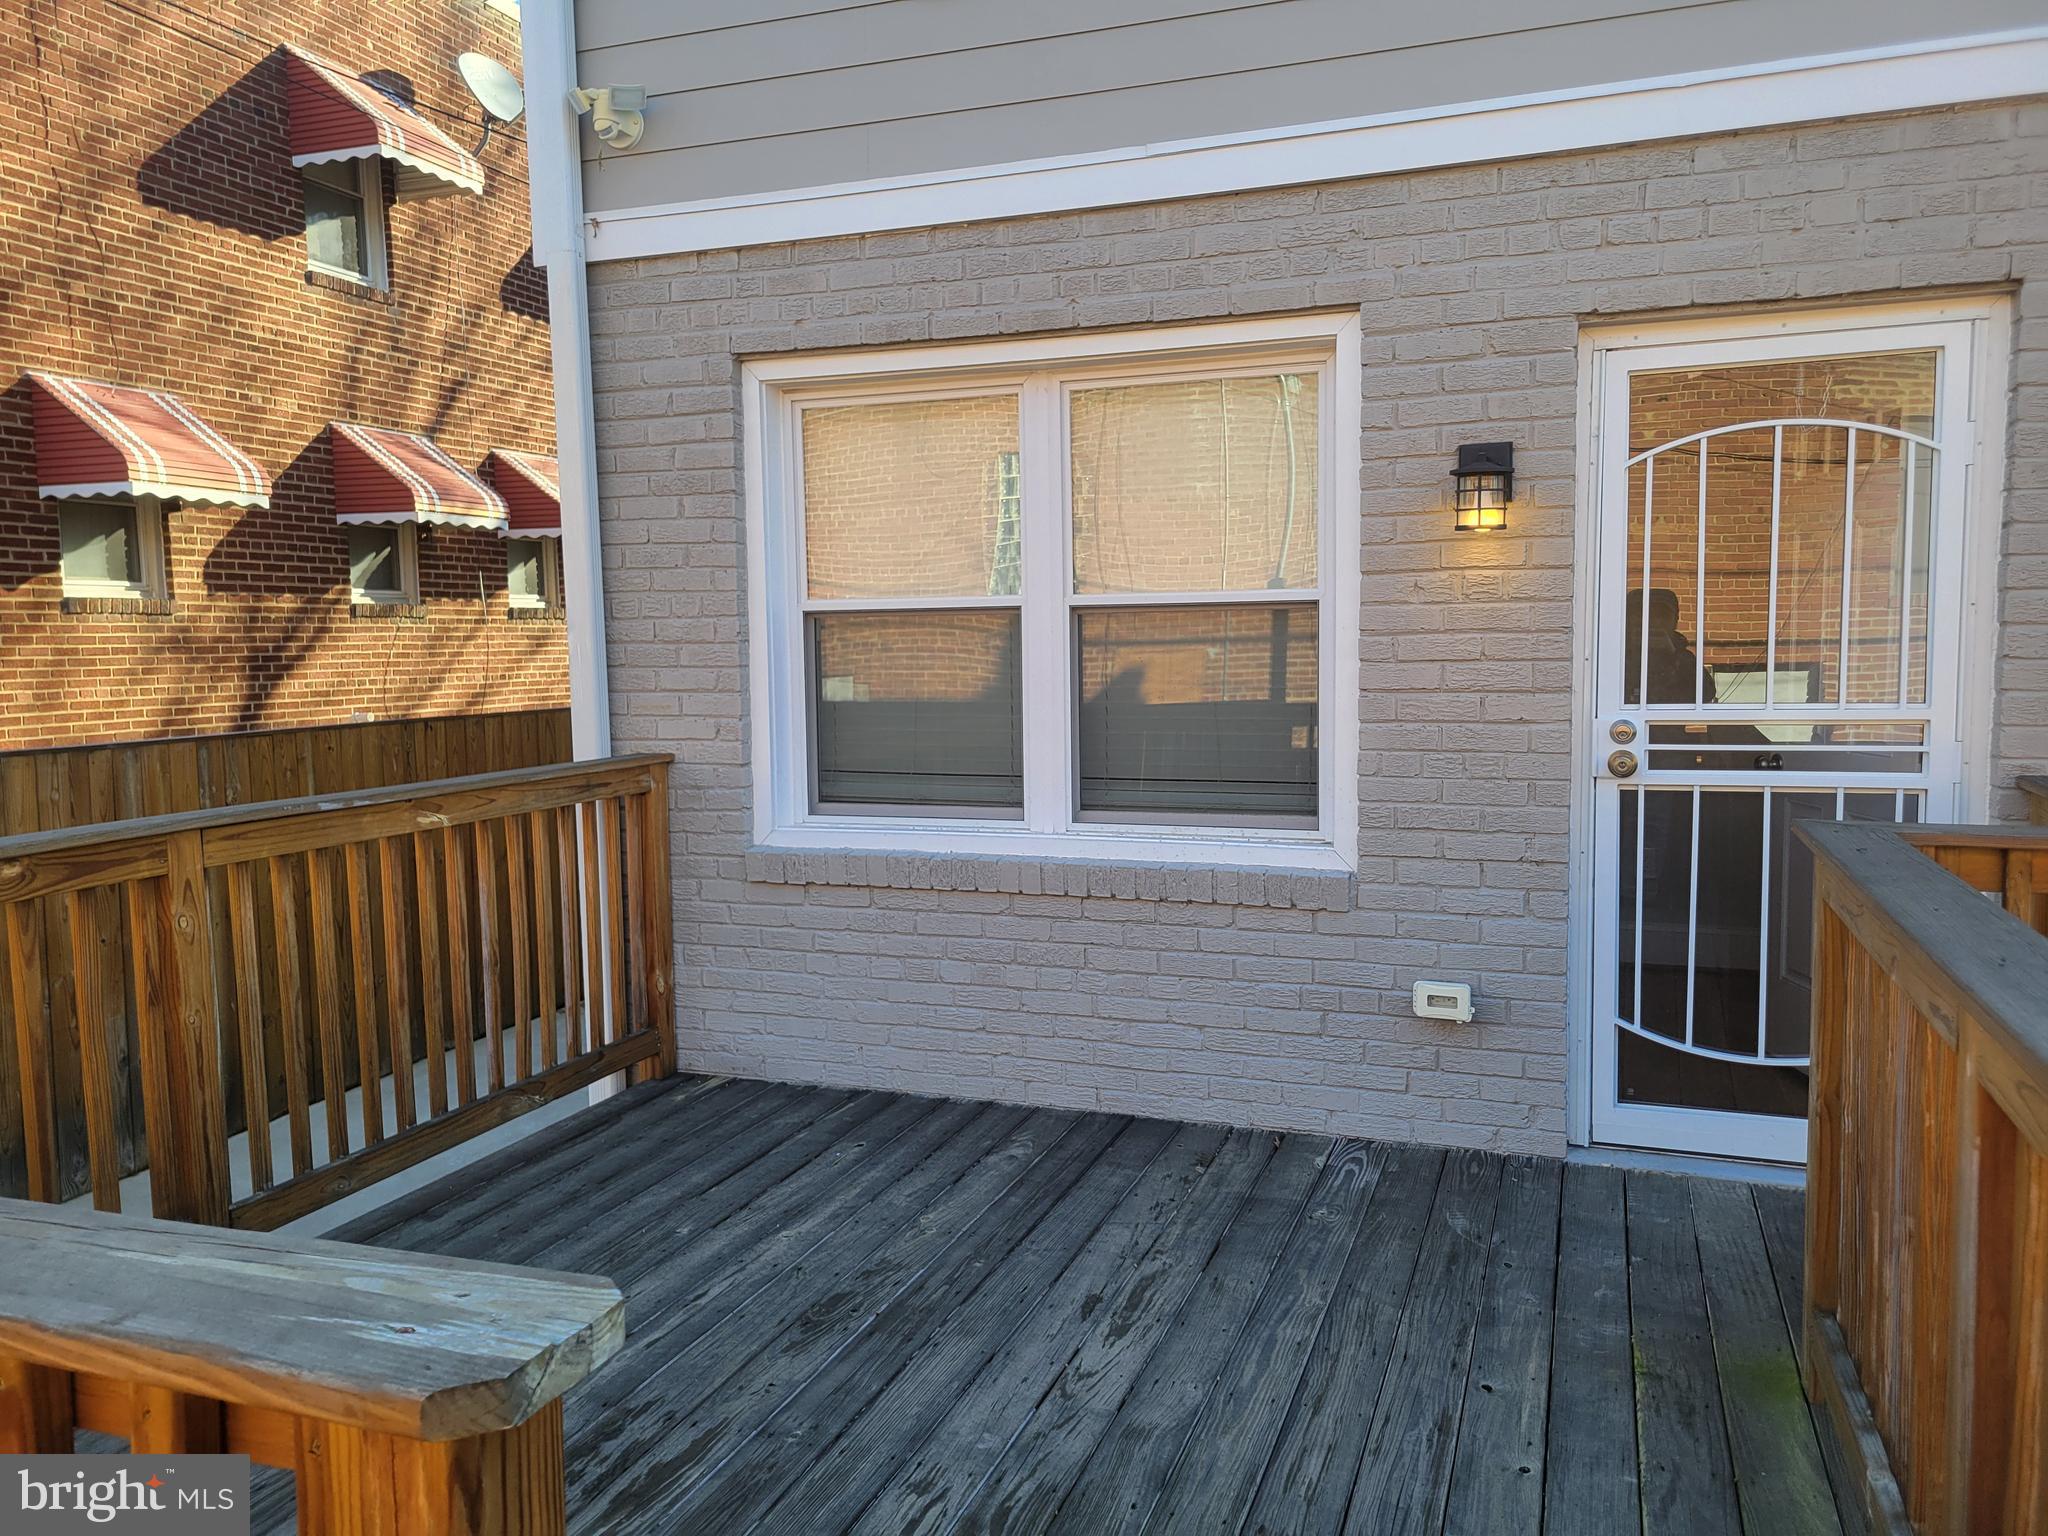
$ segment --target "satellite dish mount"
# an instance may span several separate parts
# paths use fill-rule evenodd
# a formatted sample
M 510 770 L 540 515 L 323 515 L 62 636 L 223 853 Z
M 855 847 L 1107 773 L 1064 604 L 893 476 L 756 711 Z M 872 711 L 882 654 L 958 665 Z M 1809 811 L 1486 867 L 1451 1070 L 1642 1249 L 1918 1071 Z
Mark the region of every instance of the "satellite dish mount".
M 524 93 L 519 77 L 504 65 L 486 55 L 475 52 L 465 52 L 456 59 L 456 70 L 483 109 L 483 133 L 474 152 L 480 155 L 488 142 L 492 128 L 496 122 L 510 123 L 518 119 L 524 110 Z

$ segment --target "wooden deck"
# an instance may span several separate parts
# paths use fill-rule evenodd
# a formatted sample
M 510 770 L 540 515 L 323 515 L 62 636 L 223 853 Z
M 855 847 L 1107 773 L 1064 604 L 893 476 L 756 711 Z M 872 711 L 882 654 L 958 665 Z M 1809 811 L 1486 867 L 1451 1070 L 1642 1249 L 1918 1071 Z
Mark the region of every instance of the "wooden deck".
M 396 1247 L 609 1275 L 628 1295 L 627 1348 L 566 1401 L 571 1529 L 594 1532 L 1320 1532 L 1791 1533 L 1839 1529 L 1786 1324 L 1798 1316 L 1801 1202 L 1791 1191 L 1484 1154 L 748 1082 L 673 1079 L 632 1090 L 345 1233 Z M 257 1530 L 286 1517 L 290 1484 L 264 1481 Z

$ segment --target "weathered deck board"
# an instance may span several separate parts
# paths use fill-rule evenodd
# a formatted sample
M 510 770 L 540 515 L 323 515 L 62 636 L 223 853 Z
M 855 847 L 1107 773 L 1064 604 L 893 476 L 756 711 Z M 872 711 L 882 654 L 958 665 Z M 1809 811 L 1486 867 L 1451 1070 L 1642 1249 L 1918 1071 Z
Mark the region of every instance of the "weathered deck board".
M 1627 1265 L 1628 1248 L 1624 1174 L 1618 1169 L 1579 1166 L 1564 1168 L 1554 1307 L 1550 1404 L 1571 1404 L 1570 1412 L 1550 1412 L 1547 1421 L 1544 1507 L 1546 1530 L 1582 1532 L 1586 1536 L 1641 1536 L 1640 1488 Z
M 1796 1192 L 1498 1156 L 818 1089 L 684 1080 L 638 1089 L 358 1227 L 385 1245 L 582 1270 L 615 1278 L 627 1296 L 627 1346 L 565 1401 L 572 1529 L 588 1533 L 1061 1532 L 1450 1533 L 1830 1530 L 1831 1503 L 1803 1404 L 1789 1393 L 1800 1201 Z M 275 1528 L 290 1490 L 260 1479 L 256 1529 Z
M 1644 1536 L 1714 1536 L 1741 1531 L 1727 1433 L 1717 1388 L 1715 1355 L 1699 1262 L 1699 1246 L 1685 1181 L 1669 1174 L 1630 1175 L 1627 1182 L 1630 1312 L 1635 1363 L 1639 1461 L 1641 1466 Z

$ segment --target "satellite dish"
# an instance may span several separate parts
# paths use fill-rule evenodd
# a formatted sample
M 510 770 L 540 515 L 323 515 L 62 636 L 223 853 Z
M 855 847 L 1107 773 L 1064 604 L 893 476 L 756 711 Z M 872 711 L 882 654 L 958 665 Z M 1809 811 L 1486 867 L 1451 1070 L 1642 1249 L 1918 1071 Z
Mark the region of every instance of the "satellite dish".
M 479 52 L 465 52 L 456 59 L 456 68 L 467 87 L 480 103 L 484 112 L 484 133 L 475 152 L 480 153 L 487 142 L 494 122 L 513 122 L 522 115 L 524 104 L 523 88 L 517 74 L 497 61 Z
M 478 100 L 490 118 L 502 122 L 513 122 L 521 116 L 524 104 L 523 89 L 519 78 L 510 69 L 485 54 L 466 51 L 457 58 L 456 67 L 470 91 Z

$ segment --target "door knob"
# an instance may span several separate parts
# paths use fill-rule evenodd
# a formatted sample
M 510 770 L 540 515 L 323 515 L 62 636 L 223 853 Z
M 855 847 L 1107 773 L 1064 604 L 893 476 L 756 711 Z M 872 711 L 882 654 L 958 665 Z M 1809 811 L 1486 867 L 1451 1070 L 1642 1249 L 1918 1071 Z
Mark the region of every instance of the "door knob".
M 1626 750 L 1618 750 L 1610 754 L 1607 763 L 1610 773 L 1617 778 L 1626 778 L 1634 775 L 1639 765 L 1636 754 Z

